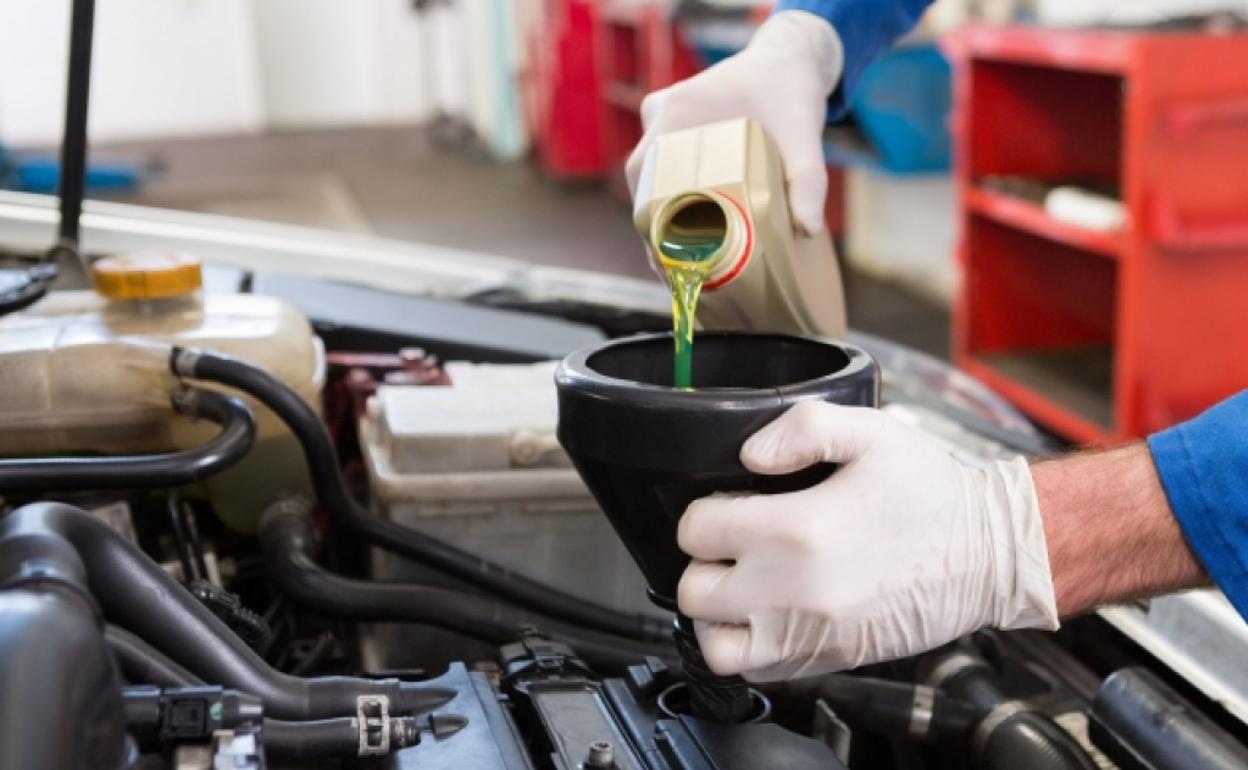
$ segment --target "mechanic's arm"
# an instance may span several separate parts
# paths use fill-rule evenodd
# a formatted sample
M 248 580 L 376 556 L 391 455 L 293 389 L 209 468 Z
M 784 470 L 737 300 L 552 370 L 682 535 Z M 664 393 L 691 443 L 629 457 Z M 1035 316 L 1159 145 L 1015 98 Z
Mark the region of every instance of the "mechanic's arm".
M 827 176 L 822 147 L 822 133 L 830 108 L 835 115 L 846 109 L 846 94 L 851 93 L 862 71 L 881 50 L 912 27 L 931 0 L 779 0 L 774 15 L 761 26 L 744 50 L 684 81 L 646 96 L 641 106 L 644 134 L 625 166 L 630 189 L 635 191 L 645 153 L 658 134 L 734 118 L 749 117 L 759 122 L 775 140 L 784 164 L 793 219 L 797 228 L 813 235 L 823 229 Z
M 1100 606 L 1165 593 L 1206 583 L 1209 579 L 1182 534 L 1169 505 L 1147 445 L 1142 442 L 1109 451 L 1084 453 L 1033 465 L 1032 474 L 1046 541 L 1058 614 L 1064 617 Z
M 1244 392 L 1191 421 L 1141 443 L 1109 451 L 1083 453 L 1030 466 L 1022 459 L 973 469 L 958 462 L 935 440 L 875 410 L 818 403 L 800 404 L 750 439 L 741 450 L 742 463 L 757 473 L 787 473 L 822 461 L 842 464 L 828 480 L 806 491 L 774 496 L 716 496 L 693 503 L 680 523 L 679 542 L 694 560 L 682 579 L 678 598 L 683 611 L 698 621 L 700 641 L 712 669 L 762 680 L 803 676 L 917 654 L 980 628 L 1056 628 L 1058 617 L 1107 603 L 1206 584 L 1210 573 L 1240 612 L 1248 616 L 1248 393 Z

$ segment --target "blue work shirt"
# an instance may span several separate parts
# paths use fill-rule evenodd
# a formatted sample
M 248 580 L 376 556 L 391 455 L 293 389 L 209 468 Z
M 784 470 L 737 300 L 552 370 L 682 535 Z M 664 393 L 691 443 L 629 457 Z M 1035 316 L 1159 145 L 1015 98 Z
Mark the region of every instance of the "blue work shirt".
M 1248 391 L 1244 391 L 1213 407 L 1191 420 L 1151 436 L 1148 443 L 1168 501 L 1190 547 L 1241 616 L 1248 620 Z
M 852 93 L 863 71 L 879 53 L 914 26 L 932 0 L 778 0 L 774 11 L 799 10 L 815 14 L 830 22 L 839 35 L 844 52 L 844 67 L 841 80 L 830 100 L 830 115 L 835 118 L 843 114 L 848 107 L 848 95 Z

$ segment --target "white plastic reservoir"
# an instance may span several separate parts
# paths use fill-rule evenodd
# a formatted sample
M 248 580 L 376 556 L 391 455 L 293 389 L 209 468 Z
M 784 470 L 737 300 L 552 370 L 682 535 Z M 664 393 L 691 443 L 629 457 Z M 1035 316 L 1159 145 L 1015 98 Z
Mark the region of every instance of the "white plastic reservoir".
M 158 453 L 197 446 L 219 430 L 214 424 L 196 423 L 173 412 L 169 396 L 178 383 L 161 357 L 141 352 L 138 342 L 147 341 L 214 350 L 257 364 L 291 386 L 317 410 L 325 376 L 324 349 L 305 318 L 292 307 L 276 299 L 256 295 L 199 293 L 198 262 L 164 256 L 106 260 L 96 264 L 96 291 L 56 291 L 26 310 L 0 320 L 0 456 Z M 264 505 L 277 493 L 309 490 L 302 454 L 292 436 L 268 409 L 237 393 L 246 402 L 257 419 L 257 443 L 245 461 L 204 484 L 219 516 L 235 529 L 251 531 Z M 114 270 L 102 279 L 100 265 Z

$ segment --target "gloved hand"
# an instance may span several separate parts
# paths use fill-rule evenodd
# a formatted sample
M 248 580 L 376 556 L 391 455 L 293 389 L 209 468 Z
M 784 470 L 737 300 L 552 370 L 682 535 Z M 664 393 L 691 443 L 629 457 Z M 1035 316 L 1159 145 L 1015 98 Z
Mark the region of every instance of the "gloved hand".
M 822 131 L 827 116 L 827 99 L 842 75 L 843 53 L 839 37 L 828 21 L 805 11 L 784 11 L 769 18 L 755 33 L 746 49 L 686 80 L 648 95 L 640 105 L 644 134 L 625 167 L 630 191 L 635 194 L 645 152 L 658 134 L 746 116 L 759 122 L 776 142 L 784 163 L 792 219 L 805 234 L 816 234 L 824 228 L 824 205 L 827 188 L 827 173 L 822 148 Z
M 716 674 L 740 674 L 755 682 L 814 675 L 917 654 L 983 627 L 1056 629 L 1058 618 L 1042 521 L 1028 465 L 1022 458 L 974 469 L 959 462 L 934 439 L 877 410 L 808 401 L 796 406 L 745 442 L 740 455 L 745 467 L 761 475 L 789 473 L 822 461 L 842 464 L 828 479 L 811 489 L 780 495 L 713 496 L 691 503 L 679 524 L 678 545 L 694 559 L 679 583 L 678 600 L 681 610 L 693 619 L 705 658 Z

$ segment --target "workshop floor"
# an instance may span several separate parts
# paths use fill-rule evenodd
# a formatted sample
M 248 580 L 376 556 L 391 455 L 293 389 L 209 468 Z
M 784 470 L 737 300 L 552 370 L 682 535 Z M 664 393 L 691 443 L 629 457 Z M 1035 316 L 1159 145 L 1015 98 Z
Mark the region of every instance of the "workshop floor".
M 102 160 L 127 160 L 156 169 L 139 192 L 118 198 L 148 205 L 353 231 L 452 246 L 541 263 L 607 271 L 637 277 L 651 277 L 629 218 L 628 206 L 592 183 L 568 184 L 545 179 L 528 163 L 499 164 L 432 131 L 395 128 L 322 130 L 204 139 L 150 141 L 97 146 L 92 155 Z M 943 357 L 948 357 L 949 318 L 946 311 L 895 286 L 847 271 L 846 286 L 850 325 Z

